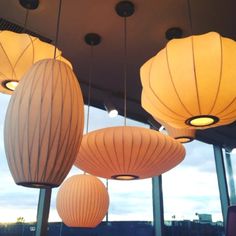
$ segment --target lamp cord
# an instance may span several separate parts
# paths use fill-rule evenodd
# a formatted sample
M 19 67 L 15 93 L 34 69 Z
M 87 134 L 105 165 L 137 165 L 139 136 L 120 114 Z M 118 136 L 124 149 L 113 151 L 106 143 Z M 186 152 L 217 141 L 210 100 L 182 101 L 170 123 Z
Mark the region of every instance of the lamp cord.
M 59 1 L 58 14 L 57 19 L 56 34 L 55 42 L 54 55 L 54 60 L 56 57 L 56 52 L 58 43 L 59 31 L 60 20 L 61 12 L 62 0 Z
M 27 27 L 28 18 L 29 14 L 29 10 L 30 9 L 26 8 L 25 23 L 24 21 L 23 33 L 26 33 Z
M 106 215 L 106 223 L 108 223 L 109 217 L 108 219 L 109 215 L 109 211 L 108 213 L 109 209 L 108 208 Z M 108 190 L 109 186 L 109 183 L 107 178 L 106 181 L 106 185 L 107 193 L 109 189 Z
M 201 110 L 199 95 L 198 88 L 198 84 L 196 72 L 195 59 L 194 47 L 193 36 L 193 26 L 192 21 L 191 6 L 190 1 L 192 0 L 187 0 L 188 13 L 190 29 L 191 39 L 192 48 L 192 52 L 193 68 L 194 72 L 195 86 L 197 99 L 198 105 L 198 109 L 200 113 L 201 114 L 202 114 Z
M 87 134 L 89 130 L 89 126 L 90 112 L 91 95 L 91 85 L 93 73 L 93 50 L 94 45 L 92 43 L 90 49 L 90 60 L 89 75 L 88 92 L 88 96 L 87 109 L 87 113 L 86 130 L 86 134 Z M 84 176 L 86 174 L 85 170 L 84 172 Z
M 88 133 L 89 127 L 90 110 L 91 96 L 91 86 L 93 71 L 93 44 L 91 44 L 90 57 L 90 61 L 89 76 L 88 91 L 88 95 L 87 110 L 87 115 L 86 130 L 86 134 Z
M 193 35 L 193 27 L 192 20 L 191 7 L 190 0 L 187 0 L 188 15 L 189 21 L 190 30 L 190 34 Z
M 123 70 L 124 75 L 123 73 L 124 79 L 124 126 L 126 126 L 127 110 L 127 18 L 125 15 L 124 20 L 124 62 L 123 69 L 124 71 Z

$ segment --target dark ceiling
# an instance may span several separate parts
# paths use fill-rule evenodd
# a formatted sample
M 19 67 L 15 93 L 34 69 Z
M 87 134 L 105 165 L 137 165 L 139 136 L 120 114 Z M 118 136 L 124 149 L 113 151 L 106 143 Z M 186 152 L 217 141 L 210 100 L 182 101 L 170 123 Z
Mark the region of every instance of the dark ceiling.
M 123 19 L 117 15 L 114 9 L 118 1 L 116 0 L 62 0 L 62 7 L 58 46 L 63 52 L 64 57 L 71 61 L 83 91 L 85 103 L 87 103 L 88 80 L 90 57 L 90 47 L 84 43 L 84 37 L 87 33 L 94 32 L 99 34 L 102 38 L 102 43 L 94 48 L 94 62 L 91 99 L 92 105 L 104 109 L 103 101 L 111 96 L 114 103 L 118 108 L 120 114 L 123 115 L 123 56 L 124 52 L 123 47 Z M 166 30 L 172 27 L 180 27 L 183 31 L 183 36 L 187 36 L 191 34 L 188 12 L 188 0 L 133 0 L 136 9 L 134 15 L 127 19 L 128 74 L 127 83 L 127 111 L 128 117 L 147 123 L 150 116 L 140 106 L 141 86 L 139 74 L 139 68 L 146 60 L 157 53 L 160 49 L 164 47 L 167 41 L 165 35 Z M 216 31 L 225 36 L 236 40 L 236 17 L 235 13 L 236 5 L 236 1 L 232 0 L 190 0 L 192 23 L 192 30 L 194 34 L 198 34 L 205 33 L 209 31 Z M 55 40 L 57 16 L 59 0 L 40 0 L 40 4 L 38 9 L 30 11 L 27 24 L 27 29 L 53 41 Z M 236 123 L 229 126 L 197 131 L 197 139 L 209 143 L 231 148 L 236 147 Z M 25 21 L 26 11 L 21 6 L 17 0 L 0 0 L 0 17 L 18 25 L 23 26 Z

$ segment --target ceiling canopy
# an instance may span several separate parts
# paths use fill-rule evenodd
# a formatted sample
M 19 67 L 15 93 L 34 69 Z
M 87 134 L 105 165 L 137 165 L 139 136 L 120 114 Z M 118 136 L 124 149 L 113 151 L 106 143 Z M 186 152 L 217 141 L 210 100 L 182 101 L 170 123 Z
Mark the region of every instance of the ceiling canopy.
M 123 20 L 115 13 L 115 6 L 118 1 L 112 0 L 108 1 L 104 0 L 63 0 L 62 5 L 61 20 L 58 43 L 58 47 L 63 53 L 64 57 L 68 59 L 72 64 L 81 85 L 85 101 L 86 101 L 89 69 L 90 50 L 88 45 L 84 41 L 84 36 L 88 33 L 94 32 L 100 34 L 102 39 L 100 44 L 94 48 L 94 57 L 93 80 L 91 94 L 91 104 L 97 107 L 104 109 L 104 101 L 107 96 L 112 96 L 113 103 L 118 108 L 119 114 L 123 115 L 123 81 L 122 77 L 123 61 Z M 153 56 L 164 47 L 168 41 L 166 38 L 166 31 L 173 27 L 178 27 L 182 29 L 182 37 L 190 36 L 190 24 L 188 14 L 188 9 L 187 0 L 181 0 L 177 1 L 173 0 L 150 0 L 146 1 L 140 0 L 134 0 L 135 9 L 135 13 L 127 19 L 127 49 L 128 57 L 127 92 L 127 116 L 134 119 L 147 123 L 151 117 L 141 106 L 141 83 L 139 73 L 139 69 L 149 58 Z M 236 40 L 236 25 L 234 10 L 236 7 L 236 2 L 232 1 L 212 0 L 204 1 L 190 0 L 191 7 L 192 29 L 194 34 L 202 34 L 211 31 L 215 31 L 226 37 Z M 27 31 L 31 31 L 53 43 L 56 37 L 56 25 L 59 0 L 40 0 L 39 7 L 35 10 L 29 10 L 28 20 L 26 27 Z M 14 30 L 24 26 L 25 22 L 26 10 L 15 0 L 2 0 L 0 3 L 0 29 L 5 29 Z M 231 124 L 224 127 L 220 127 L 196 131 L 196 138 L 205 142 L 227 147 L 231 148 L 236 146 L 236 124 Z M 16 24 L 12 25 L 8 22 Z

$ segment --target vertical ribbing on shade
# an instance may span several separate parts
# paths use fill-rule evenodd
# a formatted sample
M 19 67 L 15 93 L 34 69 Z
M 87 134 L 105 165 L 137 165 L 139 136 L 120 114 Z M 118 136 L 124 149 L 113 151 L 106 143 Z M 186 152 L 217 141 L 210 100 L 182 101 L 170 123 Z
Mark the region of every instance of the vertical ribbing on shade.
M 141 127 L 135 127 L 125 126 L 123 127 L 114 127 L 97 130 L 84 135 L 82 141 L 80 149 L 75 162 L 75 165 L 88 173 L 101 177 L 110 179 L 119 176 L 139 178 L 141 179 L 159 175 L 173 168 L 183 160 L 185 155 L 185 149 L 181 144 L 172 138 L 153 130 L 146 129 Z
M 102 182 L 97 178 L 92 175 L 76 175 L 69 178 L 63 183 L 59 190 L 57 195 L 56 206 L 58 213 L 62 220 L 67 226 L 72 227 L 96 227 L 102 220 L 104 218 L 109 206 L 109 198 L 107 190 Z
M 12 94 L 14 92 L 4 86 L 6 82 L 11 81 L 19 81 L 23 76 L 30 68 L 33 64 L 40 60 L 54 57 L 54 46 L 50 44 L 43 42 L 37 38 L 26 34 L 15 33 L 10 31 L 0 31 L 0 88 L 0 92 L 8 94 Z M 56 59 L 64 62 L 72 67 L 69 61 L 61 56 L 61 51 L 57 49 L 56 52 Z
M 177 128 L 194 128 L 189 126 L 191 125 L 198 129 L 206 128 L 224 125 L 232 123 L 236 118 L 236 42 L 230 39 L 223 37 L 214 31 L 203 35 L 196 35 L 180 39 L 174 39 L 169 42 L 166 47 L 144 64 L 141 68 L 140 72 L 143 89 L 142 92 L 142 107 L 153 116 L 170 124 Z M 200 123 L 201 117 L 203 124 Z M 195 118 L 196 123 L 192 122 Z
M 5 120 L 4 138 L 6 154 L 9 167 L 16 184 L 32 187 L 54 187 L 60 185 L 68 173 L 72 166 L 78 152 L 81 143 L 84 121 L 84 105 L 81 90 L 78 82 L 73 72 L 69 66 L 63 62 L 51 59 L 42 60 L 33 65 L 29 71 L 25 74 L 15 92 L 12 96 L 9 104 Z
M 159 122 L 162 126 L 164 126 L 169 136 L 178 140 L 179 142 L 184 143 L 190 142 L 194 140 L 195 139 L 196 129 L 192 128 L 193 129 L 181 128 L 176 128 L 171 125 L 172 124 L 167 124 L 166 122 L 162 121 L 159 119 L 155 117 L 155 120 Z

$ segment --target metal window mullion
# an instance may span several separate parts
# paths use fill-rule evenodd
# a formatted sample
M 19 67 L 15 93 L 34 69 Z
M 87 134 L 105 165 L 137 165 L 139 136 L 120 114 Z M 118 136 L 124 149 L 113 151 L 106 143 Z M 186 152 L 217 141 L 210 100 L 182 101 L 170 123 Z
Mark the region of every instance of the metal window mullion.
M 36 236 L 46 236 L 47 234 L 48 218 L 49 214 L 51 197 L 51 193 L 52 189 L 50 188 L 46 188 L 48 189 L 40 189 L 39 199 L 38 204 L 37 219 Z
M 164 215 L 163 200 L 162 181 L 162 177 L 161 175 L 152 178 L 152 189 L 153 207 L 153 213 L 154 231 L 154 235 L 157 236 L 164 236 Z
M 230 205 L 228 189 L 227 184 L 225 169 L 224 163 L 222 150 L 221 147 L 215 145 L 213 146 L 214 152 L 214 153 L 216 169 L 218 183 L 220 195 L 221 207 L 223 217 L 224 225 L 226 224 L 227 214 L 228 206 Z

